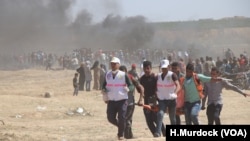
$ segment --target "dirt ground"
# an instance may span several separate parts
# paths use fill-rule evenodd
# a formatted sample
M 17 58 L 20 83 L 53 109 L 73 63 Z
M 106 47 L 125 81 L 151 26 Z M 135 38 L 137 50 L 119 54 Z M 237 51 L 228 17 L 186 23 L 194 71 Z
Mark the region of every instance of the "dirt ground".
M 0 120 L 4 121 L 4 126 L 0 121 L 0 141 L 76 141 L 109 141 L 116 140 L 117 128 L 108 123 L 106 116 L 106 104 L 102 101 L 101 92 L 93 90 L 89 92 L 84 91 L 80 91 L 78 96 L 72 96 L 73 90 L 72 81 L 75 70 L 69 70 L 47 71 L 39 69 L 29 69 L 31 70 L 7 71 L 0 71 Z M 250 97 L 246 98 L 232 91 L 224 90 L 224 95 L 223 99 L 224 103 L 223 109 L 221 115 L 222 124 L 250 124 Z M 145 119 L 141 107 L 136 107 L 134 115 L 133 127 L 133 131 L 135 138 L 130 140 L 145 141 L 150 141 L 165 140 L 165 138 L 153 138 L 149 130 L 146 125 Z M 201 111 L 199 119 L 200 119 L 201 124 L 207 124 L 207 120 L 205 115 L 205 111 Z M 44 97 L 45 92 L 50 92 L 52 95 L 48 98 Z M 165 124 L 169 124 L 169 120 L 167 114 L 164 119 Z M 182 122 L 184 125 L 184 117 L 182 116 Z M 78 109 L 83 108 L 83 113 Z

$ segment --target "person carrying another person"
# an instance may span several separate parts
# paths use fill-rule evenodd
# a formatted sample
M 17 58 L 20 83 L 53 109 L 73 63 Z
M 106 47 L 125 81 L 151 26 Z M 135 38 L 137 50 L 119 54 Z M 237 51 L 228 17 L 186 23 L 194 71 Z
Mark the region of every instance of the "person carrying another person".
M 181 87 L 178 93 L 177 92 L 176 107 L 176 125 L 180 125 L 181 124 L 181 120 L 180 116 L 183 115 L 184 115 L 184 110 L 183 112 L 184 104 L 184 91 L 182 87 L 180 86 Z M 178 62 L 173 62 L 171 65 L 171 71 L 175 73 L 176 74 L 179 81 L 180 81 L 180 79 L 185 77 L 185 74 L 181 73 L 180 68 L 180 63 Z
M 133 138 L 132 125 L 132 120 L 134 112 L 135 106 L 135 90 L 128 92 L 128 103 L 126 117 L 126 123 L 124 137 L 127 139 L 131 139 Z M 127 74 L 127 70 L 126 66 L 122 65 L 121 65 L 119 69 L 120 70 L 126 73 L 130 79 L 132 83 L 136 89 L 137 91 L 140 95 L 138 102 L 136 104 L 139 106 L 143 106 L 144 89 L 142 85 L 140 84 L 138 79 L 134 78 L 134 76 L 128 73 Z
M 186 73 L 185 77 L 181 78 L 180 81 L 180 85 L 183 87 L 185 100 L 184 105 L 184 110 L 186 125 L 199 125 L 199 122 L 198 117 L 201 107 L 201 100 L 204 96 L 203 91 L 203 83 L 207 82 L 211 80 L 211 77 L 206 76 L 202 74 L 198 74 L 194 73 L 194 66 L 192 63 L 188 63 L 186 67 Z
M 157 83 L 157 79 L 156 75 L 152 72 L 152 62 L 147 60 L 143 62 L 143 69 L 144 73 L 140 78 L 140 83 L 144 88 L 144 103 L 145 105 L 149 105 L 153 107 L 158 106 L 157 103 L 158 102 L 157 100 L 156 93 L 157 89 L 156 85 Z M 157 112 L 153 110 L 150 110 L 146 108 L 143 108 L 144 115 L 145 117 L 146 123 L 153 136 L 156 131 L 157 117 Z M 165 126 L 163 122 L 162 124 L 162 128 L 161 128 L 163 136 L 165 136 L 166 132 Z
M 165 113 L 166 110 L 168 110 L 170 121 L 171 125 L 176 125 L 176 103 L 177 93 L 179 92 L 180 88 L 180 86 L 177 75 L 168 69 L 169 65 L 169 60 L 163 60 L 161 63 L 161 74 L 160 72 L 157 76 L 157 92 L 156 90 L 157 97 L 159 104 L 159 110 L 157 113 L 157 121 L 156 132 L 154 133 L 154 137 L 160 137 L 161 135 L 161 130 L 163 121 L 163 117 Z

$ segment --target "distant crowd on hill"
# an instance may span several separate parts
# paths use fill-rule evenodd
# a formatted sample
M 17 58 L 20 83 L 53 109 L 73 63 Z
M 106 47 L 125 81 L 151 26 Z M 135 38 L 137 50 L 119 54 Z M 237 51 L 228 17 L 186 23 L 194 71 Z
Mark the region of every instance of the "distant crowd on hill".
M 17 54 L 13 56 L 8 56 L 7 60 L 5 56 L 1 55 L 2 61 L 6 60 L 6 64 L 2 66 L 3 69 L 7 69 L 10 67 L 7 65 L 11 65 L 15 68 L 18 69 L 39 68 L 47 70 L 55 69 L 58 70 L 70 69 L 74 70 L 79 67 L 82 62 L 89 61 L 92 65 L 96 60 L 108 67 L 109 62 L 112 57 L 117 57 L 121 59 L 121 63 L 128 66 L 132 64 L 137 64 L 139 67 L 143 60 L 149 60 L 153 62 L 156 67 L 163 58 L 167 58 L 170 62 L 175 61 L 179 61 L 185 64 L 191 62 L 199 66 L 198 64 L 203 64 L 207 61 L 211 61 L 214 66 L 226 65 L 227 67 L 225 71 L 232 73 L 242 71 L 247 71 L 249 67 L 249 54 L 245 51 L 240 54 L 240 56 L 235 55 L 230 48 L 229 48 L 223 52 L 225 53 L 220 56 L 217 56 L 217 58 L 213 58 L 209 55 L 193 58 L 187 51 L 170 50 L 150 49 L 138 49 L 134 51 L 122 50 L 115 50 L 105 51 L 101 49 L 94 52 L 90 49 L 84 48 L 79 48 L 81 49 L 76 49 L 71 52 L 66 52 L 62 55 L 57 54 L 53 53 L 47 53 L 41 50 L 37 51 L 30 52 L 23 54 Z M 205 71 L 204 69 L 198 72 Z M 197 53 L 196 56 L 199 56 Z

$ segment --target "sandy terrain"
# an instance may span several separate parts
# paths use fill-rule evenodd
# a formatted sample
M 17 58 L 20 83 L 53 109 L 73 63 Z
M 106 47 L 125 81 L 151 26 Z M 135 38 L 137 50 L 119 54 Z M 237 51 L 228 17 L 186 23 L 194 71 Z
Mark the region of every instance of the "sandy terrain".
M 99 91 L 84 92 L 80 92 L 78 96 L 72 96 L 73 91 L 72 80 L 74 74 L 73 70 L 48 71 L 36 69 L 31 70 L 9 71 L 0 71 L 0 118 L 5 124 L 3 125 L 0 121 L 0 141 L 87 141 L 98 141 L 96 140 L 109 141 L 116 140 L 117 128 L 108 123 L 106 116 L 106 105 L 103 101 Z M 224 90 L 224 106 L 221 115 L 222 124 L 250 124 L 250 97 L 246 98 L 231 91 Z M 143 114 L 141 107 L 136 107 L 134 115 L 133 128 L 135 139 L 130 140 L 146 141 L 165 140 L 165 138 L 153 138 L 148 129 Z M 207 122 L 204 110 L 200 114 L 200 120 L 202 124 L 206 124 Z M 84 114 L 80 114 L 75 111 L 79 107 L 84 108 L 85 110 Z M 49 98 L 44 97 L 45 92 L 49 92 L 53 95 Z M 166 114 L 164 119 L 164 123 L 169 124 L 169 120 Z M 184 124 L 184 117 L 182 116 L 182 121 Z

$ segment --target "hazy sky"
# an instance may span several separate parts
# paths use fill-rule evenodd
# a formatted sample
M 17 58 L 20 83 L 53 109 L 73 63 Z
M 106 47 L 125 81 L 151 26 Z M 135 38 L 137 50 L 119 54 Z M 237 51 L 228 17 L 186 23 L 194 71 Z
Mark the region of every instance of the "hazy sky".
M 125 17 L 130 16 L 144 15 L 149 21 L 179 21 L 194 20 L 210 18 L 214 19 L 218 19 L 226 17 L 241 16 L 250 17 L 250 0 L 78 0 L 74 11 L 78 11 L 82 8 L 86 8 L 93 16 L 93 20 L 96 22 L 101 21 L 106 15 L 111 13 L 120 15 Z

